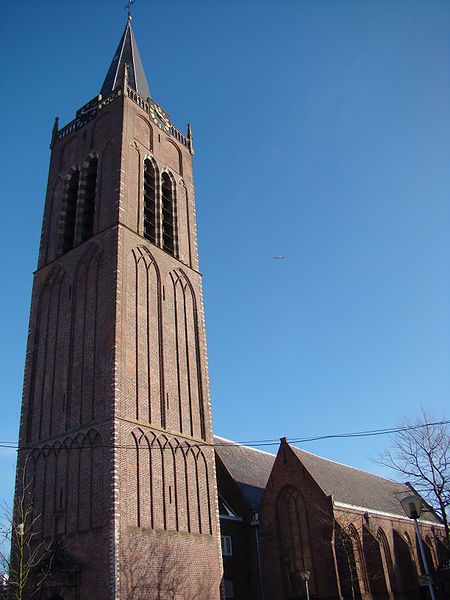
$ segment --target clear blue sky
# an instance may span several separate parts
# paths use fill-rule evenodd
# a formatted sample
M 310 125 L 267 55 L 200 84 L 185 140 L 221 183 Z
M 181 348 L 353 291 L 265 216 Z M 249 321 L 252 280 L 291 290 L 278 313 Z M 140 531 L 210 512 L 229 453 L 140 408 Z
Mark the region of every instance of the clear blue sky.
M 393 426 L 403 417 L 417 414 L 421 405 L 439 417 L 448 412 L 450 381 L 450 37 L 450 2 L 427 0 L 364 0 L 153 1 L 139 0 L 134 7 L 134 27 L 153 97 L 169 112 L 180 130 L 192 121 L 196 145 L 195 168 L 201 269 L 203 273 L 214 424 L 216 433 L 238 440 L 289 437 Z M 126 21 L 125 1 L 30 2 L 7 2 L 1 17 L 2 71 L 2 227 L 1 360 L 2 370 L 0 440 L 16 440 L 17 435 L 32 275 L 36 264 L 49 157 L 48 145 L 54 116 L 59 114 L 62 125 L 72 119 L 77 108 L 98 93 Z M 380 471 L 370 458 L 389 441 L 385 439 L 310 443 L 303 448 L 352 465 Z M 15 451 L 0 450 L 0 497 L 11 497 Z M 286 255 L 283 261 L 272 260 L 273 255 Z

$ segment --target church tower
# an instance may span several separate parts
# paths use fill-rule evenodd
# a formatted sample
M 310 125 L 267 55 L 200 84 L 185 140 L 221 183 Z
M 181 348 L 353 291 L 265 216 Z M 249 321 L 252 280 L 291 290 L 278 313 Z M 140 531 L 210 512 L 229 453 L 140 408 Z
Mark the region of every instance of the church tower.
M 26 467 L 27 493 L 31 498 L 38 536 L 57 550 L 41 599 L 87 600 L 174 598 L 189 600 L 218 600 L 221 574 L 220 544 L 201 279 L 198 263 L 192 158 L 194 153 L 191 127 L 185 135 L 174 126 L 168 113 L 152 99 L 129 18 L 99 95 L 78 110 L 75 119 L 60 129 L 56 120 L 51 143 L 51 159 L 38 266 L 34 278 L 23 396 L 18 473 Z

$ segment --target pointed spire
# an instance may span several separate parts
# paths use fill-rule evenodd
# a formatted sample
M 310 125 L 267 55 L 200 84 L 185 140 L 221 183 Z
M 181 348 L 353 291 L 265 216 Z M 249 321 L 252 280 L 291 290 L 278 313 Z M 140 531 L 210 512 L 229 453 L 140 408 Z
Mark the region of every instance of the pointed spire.
M 125 29 L 108 71 L 100 93 L 104 96 L 108 96 L 115 89 L 124 85 L 124 78 L 125 64 L 127 67 L 128 85 L 136 91 L 142 98 L 146 99 L 150 97 L 150 93 L 147 81 L 140 57 L 134 33 L 131 24 L 131 15 L 129 15 Z

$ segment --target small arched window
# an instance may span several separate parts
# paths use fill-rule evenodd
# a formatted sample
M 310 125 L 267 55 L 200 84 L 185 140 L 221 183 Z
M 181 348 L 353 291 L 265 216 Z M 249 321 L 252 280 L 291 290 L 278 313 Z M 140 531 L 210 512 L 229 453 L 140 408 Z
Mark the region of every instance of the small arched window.
M 93 234 L 94 222 L 95 204 L 97 181 L 98 160 L 97 156 L 91 156 L 84 164 L 82 174 L 79 198 L 79 204 L 77 218 L 76 244 L 81 243 L 90 238 Z
M 75 226 L 80 174 L 79 169 L 75 167 L 67 177 L 65 181 L 63 197 L 63 206 L 61 215 L 62 229 L 60 245 L 60 249 L 63 254 L 73 248 L 74 244 Z
M 144 163 L 144 237 L 154 244 L 157 244 L 157 223 L 156 192 L 156 175 L 155 168 L 151 160 L 146 159 Z
M 162 173 L 162 246 L 164 250 L 174 256 L 176 256 L 176 219 L 175 208 L 174 187 L 173 180 L 167 172 Z

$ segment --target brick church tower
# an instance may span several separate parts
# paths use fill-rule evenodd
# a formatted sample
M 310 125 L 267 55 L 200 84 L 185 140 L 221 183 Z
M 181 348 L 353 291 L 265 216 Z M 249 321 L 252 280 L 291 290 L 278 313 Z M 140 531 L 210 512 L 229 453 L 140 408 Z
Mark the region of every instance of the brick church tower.
M 220 542 L 201 280 L 198 265 L 194 192 L 192 169 L 193 143 L 190 126 L 186 135 L 175 128 L 169 115 L 151 97 L 129 18 L 99 95 L 76 112 L 76 118 L 60 130 L 56 121 L 51 142 L 51 158 L 38 267 L 34 278 L 25 375 L 18 472 L 26 465 L 27 489 L 38 523 L 37 532 L 57 553 L 40 599 L 85 600 L 175 598 L 187 600 L 218 600 L 221 571 Z

